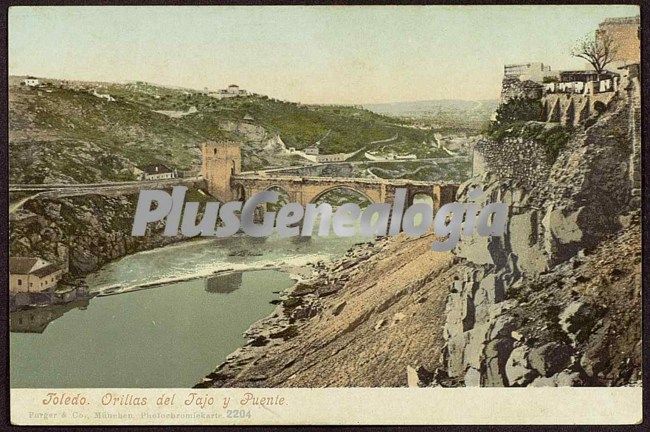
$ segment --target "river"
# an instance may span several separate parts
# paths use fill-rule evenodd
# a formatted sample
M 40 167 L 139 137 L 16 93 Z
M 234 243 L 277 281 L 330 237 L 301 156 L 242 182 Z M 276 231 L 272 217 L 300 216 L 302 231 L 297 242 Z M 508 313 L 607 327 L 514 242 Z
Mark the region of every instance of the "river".
M 131 255 L 111 263 L 86 278 L 90 291 L 101 294 L 87 301 L 23 311 L 12 315 L 13 330 L 10 334 L 10 385 L 15 388 L 134 387 L 191 387 L 209 373 L 231 353 L 245 342 L 242 333 L 254 322 L 270 314 L 276 306 L 269 302 L 279 297 L 278 293 L 294 284 L 289 273 L 278 269 L 340 256 L 355 243 L 369 240 L 365 238 L 316 237 L 305 241 L 278 238 L 258 239 L 247 237 L 190 241 Z

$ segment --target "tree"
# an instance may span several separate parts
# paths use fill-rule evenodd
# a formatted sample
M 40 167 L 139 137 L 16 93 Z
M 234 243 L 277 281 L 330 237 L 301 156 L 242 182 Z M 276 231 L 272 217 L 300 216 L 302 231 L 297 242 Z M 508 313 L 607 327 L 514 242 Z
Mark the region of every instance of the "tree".
M 515 97 L 502 104 L 497 108 L 495 121 L 494 122 L 493 127 L 499 127 L 517 122 L 536 121 L 541 120 L 542 109 L 542 105 L 539 100 L 522 97 Z
M 617 47 L 609 34 L 602 32 L 596 32 L 594 36 L 588 35 L 578 41 L 572 50 L 571 55 L 575 57 L 581 58 L 589 62 L 597 73 L 599 78 L 605 69 L 605 67 L 613 61 L 617 51 Z

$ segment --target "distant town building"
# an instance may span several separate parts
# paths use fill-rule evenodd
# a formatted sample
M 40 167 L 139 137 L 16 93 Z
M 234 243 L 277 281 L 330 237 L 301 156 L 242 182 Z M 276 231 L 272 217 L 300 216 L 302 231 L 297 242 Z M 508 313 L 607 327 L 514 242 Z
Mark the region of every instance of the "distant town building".
M 219 98 L 217 99 L 244 96 L 248 95 L 247 91 L 243 89 L 240 89 L 238 85 L 234 84 L 230 84 L 226 89 L 222 89 L 215 92 L 212 92 L 208 94 L 210 97 Z
M 640 15 L 633 17 L 609 18 L 600 23 L 596 33 L 596 39 L 608 36 L 612 41 L 613 45 L 616 49 L 613 57 L 613 61 L 608 67 L 608 69 L 614 69 L 634 63 L 640 63 L 640 54 L 641 50 L 640 43 Z
M 511 64 L 504 65 L 504 78 L 517 78 L 523 81 L 529 80 L 538 83 L 542 83 L 546 77 L 555 77 L 558 73 L 551 70 L 551 67 L 540 62 L 529 62 L 531 63 Z
M 329 154 L 317 155 L 315 161 L 315 162 L 319 163 L 336 162 L 342 162 L 351 156 L 349 154 L 339 153 L 335 154 Z
M 138 167 L 134 170 L 136 175 L 142 180 L 153 180 L 172 179 L 177 177 L 176 170 L 172 170 L 172 169 L 163 164 L 152 164 Z
M 61 278 L 63 274 L 63 269 L 59 266 L 49 262 L 40 258 L 28 257 L 9 257 L 9 268 L 10 278 L 9 289 L 10 293 L 19 293 L 23 292 L 32 293 L 38 293 L 54 289 Z
M 32 77 L 28 77 L 22 81 L 22 84 L 29 87 L 36 87 L 40 86 L 40 81 L 37 79 Z

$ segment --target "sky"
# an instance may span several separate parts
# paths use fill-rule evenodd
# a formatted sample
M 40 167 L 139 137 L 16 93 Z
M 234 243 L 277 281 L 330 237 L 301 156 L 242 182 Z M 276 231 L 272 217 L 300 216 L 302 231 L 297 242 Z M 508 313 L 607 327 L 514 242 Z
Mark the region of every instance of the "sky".
M 538 61 L 559 69 L 585 68 L 584 61 L 570 57 L 570 51 L 576 40 L 593 32 L 604 18 L 639 15 L 638 6 L 612 5 L 530 6 L 307 6 L 263 7 L 247 6 L 227 7 L 211 6 L 89 7 L 11 7 L 9 11 L 9 74 L 52 78 L 117 82 L 137 80 L 198 89 L 219 89 L 233 83 L 253 92 L 295 102 L 354 104 L 443 99 L 481 100 L 499 98 L 503 64 Z

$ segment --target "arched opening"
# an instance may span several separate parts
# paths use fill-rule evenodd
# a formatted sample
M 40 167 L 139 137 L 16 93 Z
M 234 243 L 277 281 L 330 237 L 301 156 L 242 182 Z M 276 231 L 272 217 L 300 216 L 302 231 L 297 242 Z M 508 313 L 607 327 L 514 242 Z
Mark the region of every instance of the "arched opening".
M 423 192 L 416 192 L 411 196 L 410 200 L 409 205 L 411 205 L 415 203 L 424 203 L 432 206 L 433 207 L 435 203 L 435 197 L 431 194 Z
M 239 201 L 244 202 L 248 198 L 244 186 L 240 184 L 235 184 L 233 188 L 233 193 L 235 201 Z
M 436 201 L 435 197 L 431 194 L 423 192 L 417 192 L 410 196 L 409 206 L 419 203 L 425 204 L 431 207 L 433 216 L 435 216 L 435 212 L 437 208 Z M 414 218 L 414 224 L 419 226 L 422 222 L 422 216 L 418 213 Z
M 279 195 L 277 202 L 273 203 L 267 203 L 265 211 L 270 211 L 277 212 L 281 207 L 290 202 L 291 202 L 289 193 L 281 187 L 277 186 L 272 186 L 265 190 L 268 191 L 273 191 L 278 193 Z
M 374 202 L 364 193 L 346 186 L 335 186 L 321 192 L 312 199 L 310 203 L 315 204 L 327 203 L 331 205 L 333 209 L 335 209 L 346 203 L 354 203 L 363 209 Z

